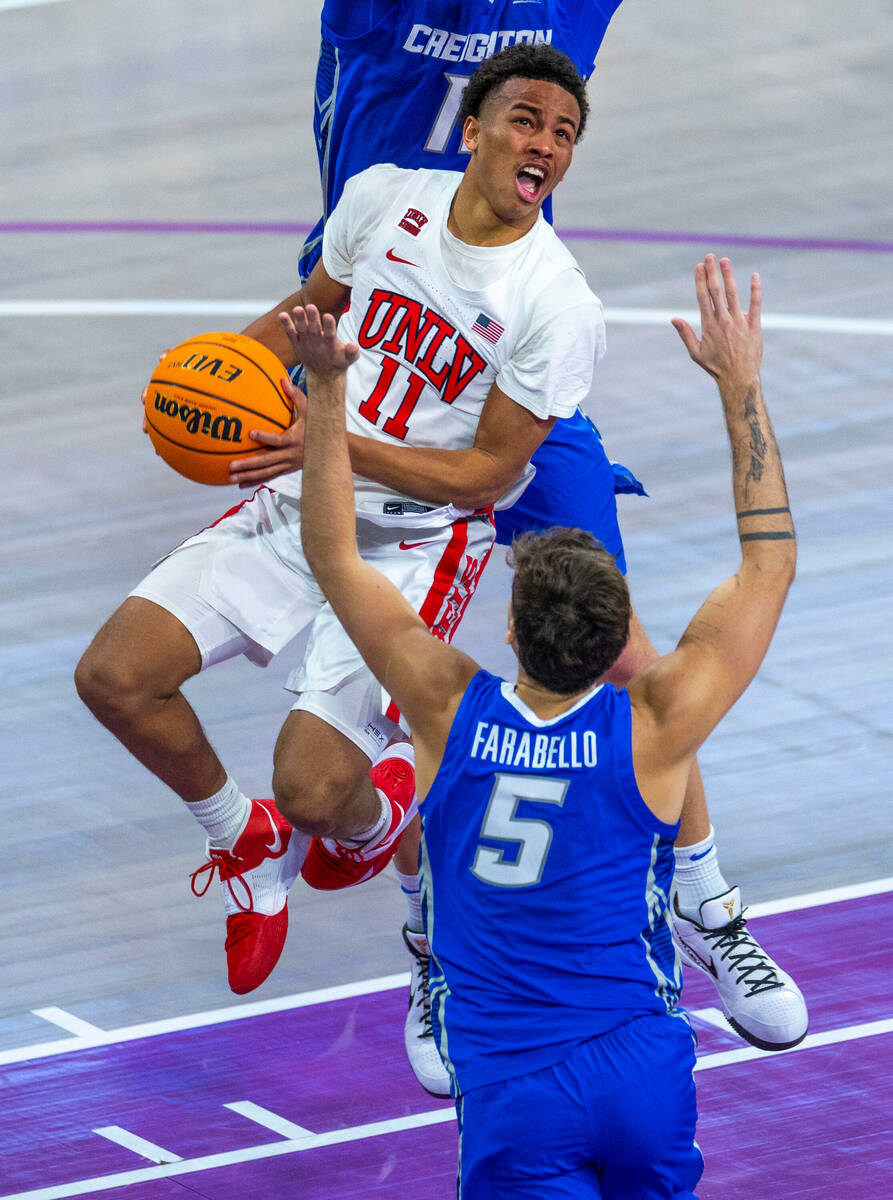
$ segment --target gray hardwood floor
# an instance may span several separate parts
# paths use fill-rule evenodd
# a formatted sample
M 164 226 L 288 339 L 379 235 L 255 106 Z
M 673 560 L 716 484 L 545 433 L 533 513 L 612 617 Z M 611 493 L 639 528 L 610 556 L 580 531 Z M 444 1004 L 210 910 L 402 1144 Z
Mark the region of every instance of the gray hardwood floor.
M 160 464 L 140 431 L 139 392 L 161 348 L 208 328 L 236 328 L 293 288 L 298 234 L 41 230 L 49 222 L 314 222 L 320 205 L 310 130 L 318 6 L 280 1 L 184 0 L 178 5 L 120 0 L 69 0 L 0 10 L 0 399 L 5 443 L 0 656 L 3 680 L 0 869 L 0 1049 L 59 1035 L 30 1010 L 55 1004 L 104 1027 L 227 1005 L 218 899 L 192 900 L 187 875 L 201 860 L 203 841 L 178 799 L 138 767 L 76 701 L 71 670 L 94 631 L 161 552 L 234 502 L 230 491 L 188 484 Z M 812 316 L 867 323 L 856 330 L 767 329 L 764 384 L 786 465 L 800 540 L 800 573 L 771 652 L 755 684 L 706 746 L 702 759 L 725 871 L 751 902 L 891 875 L 890 806 L 893 718 L 893 204 L 890 4 L 875 0 L 847 9 L 824 0 L 663 6 L 625 0 L 607 35 L 592 88 L 594 119 L 556 203 L 558 227 L 583 232 L 569 243 L 610 311 L 692 308 L 691 266 L 706 250 L 729 252 L 741 276 L 762 271 L 767 317 Z M 643 477 L 651 498 L 620 500 L 634 599 L 659 648 L 671 647 L 702 596 L 736 565 L 726 446 L 712 384 L 691 365 L 668 322 L 636 324 L 619 312 L 589 406 L 611 452 Z M 325 897 L 298 885 L 285 958 L 259 998 L 407 970 L 398 884 L 388 873 L 355 892 Z M 232 662 L 193 682 L 187 690 L 232 773 L 250 794 L 269 794 L 271 744 L 286 710 L 288 653 L 266 671 Z M 487 667 L 510 670 L 502 640 L 507 572 L 494 562 L 459 639 Z M 210 310 L 149 315 L 53 314 L 37 301 L 207 300 Z M 245 301 L 243 314 L 217 315 L 210 302 Z M 641 231 L 635 240 L 600 239 L 592 230 Z M 809 240 L 867 242 L 849 250 L 803 244 Z M 692 234 L 674 242 L 644 235 Z

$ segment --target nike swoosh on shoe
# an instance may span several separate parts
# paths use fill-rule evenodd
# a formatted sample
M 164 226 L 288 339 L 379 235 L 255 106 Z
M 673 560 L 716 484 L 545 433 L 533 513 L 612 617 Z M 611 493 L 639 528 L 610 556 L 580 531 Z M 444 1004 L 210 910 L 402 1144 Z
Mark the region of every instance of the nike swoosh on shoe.
M 263 843 L 270 852 L 270 857 L 277 857 L 282 851 L 282 841 L 280 833 L 274 822 L 272 815 L 267 808 L 263 809 L 271 825 L 275 839 L 272 843 L 268 842 Z

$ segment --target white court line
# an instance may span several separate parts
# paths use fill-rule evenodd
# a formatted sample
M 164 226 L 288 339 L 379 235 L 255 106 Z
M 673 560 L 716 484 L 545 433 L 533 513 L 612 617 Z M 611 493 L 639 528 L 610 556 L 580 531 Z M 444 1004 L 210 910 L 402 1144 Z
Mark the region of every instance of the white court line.
M 124 300 L 0 300 L 0 317 L 43 316 L 185 316 L 197 315 L 256 316 L 271 309 L 278 301 L 274 299 L 248 300 L 244 299 L 224 300 L 207 299 L 175 300 L 128 299 Z M 893 319 L 853 318 L 790 314 L 773 314 L 763 311 L 762 326 L 767 330 L 885 336 L 893 336 Z M 673 317 L 682 317 L 697 326 L 700 316 L 695 310 L 607 307 L 604 314 L 609 324 L 666 326 Z
M 66 1184 L 0 1196 L 0 1200 L 65 1200 L 69 1197 L 84 1195 L 154 1180 L 168 1178 L 335 1145 L 343 1144 L 448 1122 L 455 1119 L 455 1110 L 450 1107 L 281 1142 L 255 1146 L 179 1162 L 76 1181 Z M 893 1032 L 893 1018 L 808 1036 L 799 1046 L 790 1050 L 771 1054 L 752 1047 L 710 1055 L 697 1061 L 695 1071 L 724 1066 L 752 1059 L 794 1054 L 815 1047 Z
M 48 4 L 62 2 L 62 0 L 0 0 L 0 11 L 39 6 Z
M 107 1127 L 95 1128 L 93 1132 L 143 1157 L 156 1164 L 166 1164 L 183 1161 L 182 1156 L 170 1152 L 118 1126 L 113 1125 Z
M 411 975 L 407 972 L 287 996 L 252 1002 L 100 1032 L 98 1039 L 76 1037 L 0 1052 L 0 1066 L 11 1063 L 76 1051 L 84 1048 L 119 1043 L 269 1014 L 374 993 L 408 987 Z
M 843 1043 L 870 1037 L 893 1033 L 893 1017 L 856 1025 L 807 1035 L 801 1043 L 791 1049 L 783 1051 L 765 1051 L 752 1046 L 746 1046 L 736 1049 L 714 1053 L 698 1059 L 694 1068 L 696 1072 L 758 1059 L 777 1058 L 782 1055 L 788 1055 L 812 1048 Z
M 747 907 L 747 917 L 757 918 L 792 911 L 799 911 L 828 904 L 871 896 L 893 891 L 893 876 L 875 880 L 802 894 L 774 901 L 758 903 Z
M 58 1007 L 52 1006 L 33 1010 L 32 1014 L 48 1021 L 66 1030 L 81 1039 L 95 1044 L 97 1040 L 102 1041 L 106 1036 L 106 1032 L 93 1024 L 82 1019 Z
M 720 1029 L 727 1033 L 733 1034 L 734 1032 L 725 1017 L 721 1009 L 716 1007 L 709 1007 L 700 1009 L 687 1009 L 689 1016 Z
M 126 300 L 44 300 L 0 301 L 0 317 L 13 316 L 95 316 L 222 315 L 255 316 L 267 311 L 276 304 L 278 300 L 215 300 L 211 299 L 175 300 L 130 299 Z
M 161 1166 L 143 1168 L 30 1191 L 0 1196 L 0 1200 L 63 1200 L 68 1197 L 91 1194 L 133 1184 L 179 1176 L 246 1162 L 266 1159 L 332 1145 L 338 1145 L 408 1130 L 446 1123 L 455 1120 L 455 1109 L 451 1107 L 343 1129 L 312 1136 L 312 1140 L 285 1140 Z
M 893 336 L 893 320 L 883 319 L 828 317 L 794 314 L 774 314 L 764 312 L 760 318 L 763 329 L 783 331 L 812 332 Z M 686 310 L 610 307 L 605 309 L 605 317 L 608 324 L 665 325 L 674 317 L 681 317 L 697 327 L 700 319 L 697 310 Z
M 0 1066 L 23 1061 L 78 1051 L 85 1048 L 119 1043 L 289 1010 L 332 1001 L 407 987 L 410 977 L 408 972 L 313 991 L 236 1005 L 225 1008 L 158 1020 L 98 1033 L 90 1038 L 76 1037 L 0 1051 Z M 748 915 L 755 918 L 772 914 L 809 908 L 893 891 L 893 876 L 858 884 L 825 890 L 753 905 L 748 908 Z
M 316 1136 L 309 1130 L 292 1122 L 277 1114 L 250 1101 L 240 1101 L 223 1104 L 225 1108 L 229 1109 L 266 1128 L 271 1130 L 292 1141 L 310 1138 Z

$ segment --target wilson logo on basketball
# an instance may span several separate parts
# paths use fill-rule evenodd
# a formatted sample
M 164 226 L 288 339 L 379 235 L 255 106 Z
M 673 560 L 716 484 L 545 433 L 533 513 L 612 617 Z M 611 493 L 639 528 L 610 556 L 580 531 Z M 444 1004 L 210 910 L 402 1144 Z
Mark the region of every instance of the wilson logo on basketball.
M 242 421 L 236 417 L 218 414 L 164 397 L 161 392 L 155 391 L 154 409 L 175 420 L 179 419 L 190 434 L 202 434 L 214 440 L 238 444 L 242 439 Z
M 216 331 L 188 339 L 162 354 L 143 394 L 147 431 L 158 454 L 172 467 L 187 478 L 206 484 L 229 485 L 231 463 L 266 452 L 266 448 L 250 436 L 253 432 L 281 434 L 290 426 L 294 407 L 280 384 L 286 372 L 281 360 L 264 345 L 245 335 Z
M 206 354 L 194 353 L 189 355 L 182 363 L 178 364 L 180 368 L 203 372 L 227 382 L 232 382 L 239 378 L 243 373 L 242 369 L 229 363 L 224 366 L 224 360 L 220 358 L 213 358 Z

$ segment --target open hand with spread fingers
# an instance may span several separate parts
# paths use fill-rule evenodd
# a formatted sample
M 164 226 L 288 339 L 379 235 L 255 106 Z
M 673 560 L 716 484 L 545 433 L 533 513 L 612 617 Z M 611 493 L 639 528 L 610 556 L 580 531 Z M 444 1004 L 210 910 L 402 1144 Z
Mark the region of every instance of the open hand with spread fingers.
M 675 318 L 672 322 L 693 360 L 716 379 L 718 383 L 728 385 L 738 382 L 748 384 L 758 377 L 762 355 L 761 307 L 762 287 L 760 276 L 756 273 L 751 276 L 749 308 L 746 312 L 742 310 L 731 262 L 726 257 L 718 260 L 714 254 L 709 254 L 695 266 L 694 280 L 701 321 L 701 338 L 683 318 Z
M 312 304 L 305 307 L 295 307 L 291 313 L 280 313 L 280 322 L 304 368 L 308 378 L 327 379 L 344 374 L 349 366 L 355 362 L 359 355 L 359 348 L 355 343 L 343 343 L 338 337 L 336 320 L 329 312 L 321 315 L 318 308 Z

